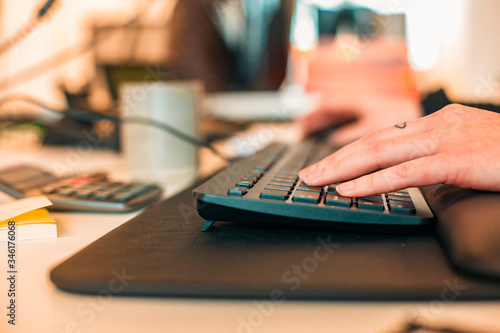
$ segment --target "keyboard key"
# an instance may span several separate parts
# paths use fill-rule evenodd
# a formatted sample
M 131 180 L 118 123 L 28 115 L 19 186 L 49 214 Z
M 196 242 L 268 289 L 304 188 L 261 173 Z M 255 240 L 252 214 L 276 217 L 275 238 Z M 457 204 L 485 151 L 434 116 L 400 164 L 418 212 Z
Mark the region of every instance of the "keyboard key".
M 241 180 L 235 184 L 237 185 L 235 186 L 240 187 L 245 187 L 249 188 L 253 186 L 254 182 L 252 181 L 245 180 Z
M 373 195 L 369 196 L 363 197 L 360 199 L 372 200 L 383 201 L 382 195 Z
M 286 191 L 288 193 L 290 192 L 291 188 L 286 187 L 274 186 L 269 185 L 265 187 L 265 190 L 269 190 Z
M 332 193 L 338 193 L 336 189 L 336 184 L 332 185 L 329 185 L 327 189 L 327 192 Z
M 275 177 L 293 178 L 297 178 L 297 174 L 295 173 L 276 173 Z
M 256 183 L 258 181 L 258 177 L 250 175 L 246 175 L 242 177 L 241 180 L 250 181 L 254 183 Z
M 390 192 L 386 194 L 389 195 L 401 197 L 410 197 L 410 195 L 407 191 L 401 190 L 403 191 L 400 191 Z
M 383 201 L 358 198 L 358 208 L 361 209 L 374 210 L 378 211 L 382 211 L 384 210 L 384 206 Z
M 327 193 L 325 200 L 325 205 L 350 208 L 349 207 L 351 206 L 352 202 L 352 198 L 348 197 L 344 197 L 337 194 L 331 193 Z
M 286 200 L 288 196 L 288 191 L 267 190 L 265 190 L 260 194 L 260 198 L 265 199 L 281 200 L 282 201 Z
M 396 201 L 392 200 L 394 201 L 389 201 L 389 208 L 392 213 L 398 213 L 402 214 L 411 215 L 416 213 L 416 210 L 413 204 L 414 203 L 401 201 Z
M 320 187 L 316 187 L 303 185 L 299 185 L 297 188 L 298 191 L 306 191 L 315 192 L 319 193 L 322 192 L 322 188 Z
M 242 196 L 247 193 L 247 188 L 245 187 L 236 187 L 228 190 L 228 195 L 238 196 Z
M 291 182 L 296 182 L 296 178 L 294 177 L 288 177 L 276 176 L 271 180 L 274 181 Z
M 270 181 L 268 185 L 273 186 L 277 186 L 282 187 L 289 188 L 293 187 L 293 184 L 286 183 L 282 183 Z
M 300 170 L 300 169 L 301 168 L 297 169 L 293 168 L 295 169 L 282 169 L 276 174 L 279 175 L 287 175 L 297 177 Z
M 271 180 L 270 183 L 276 184 L 280 184 L 288 186 L 292 186 L 296 183 L 295 182 L 285 181 Z
M 387 199 L 390 201 L 399 201 L 408 202 L 412 202 L 412 201 L 411 197 L 401 196 L 387 195 Z
M 260 178 L 263 174 L 263 172 L 258 170 L 251 170 L 247 172 L 247 175 L 256 176 L 254 177 Z
M 319 200 L 320 196 L 320 193 L 307 191 L 297 191 L 293 197 L 292 200 L 295 202 L 308 203 L 312 203 L 317 204 Z

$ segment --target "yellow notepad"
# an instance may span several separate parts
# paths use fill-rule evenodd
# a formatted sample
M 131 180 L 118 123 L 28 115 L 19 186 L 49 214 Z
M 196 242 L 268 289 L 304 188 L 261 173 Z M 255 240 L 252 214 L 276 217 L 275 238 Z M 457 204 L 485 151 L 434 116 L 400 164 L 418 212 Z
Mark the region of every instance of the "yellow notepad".
M 0 205 L 0 241 L 7 241 L 32 239 L 57 238 L 57 226 L 56 222 L 44 207 L 52 205 L 49 199 L 43 196 L 25 198 L 10 202 Z

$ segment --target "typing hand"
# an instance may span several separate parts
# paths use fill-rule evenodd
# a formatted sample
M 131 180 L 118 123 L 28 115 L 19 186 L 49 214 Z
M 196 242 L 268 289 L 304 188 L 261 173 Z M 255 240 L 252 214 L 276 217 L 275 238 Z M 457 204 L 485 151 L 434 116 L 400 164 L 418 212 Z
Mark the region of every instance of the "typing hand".
M 334 92 L 329 92 L 321 102 L 318 108 L 311 113 L 300 119 L 299 123 L 303 131 L 306 136 L 323 129 L 344 123 L 353 119 L 353 121 L 337 129 L 329 138 L 330 143 L 334 145 L 344 145 L 356 140 L 369 133 L 386 127 L 405 120 L 412 120 L 421 117 L 423 113 L 418 96 L 414 94 L 404 93 L 382 93 L 378 91 L 374 91 L 345 89 L 341 89 Z
M 374 132 L 351 144 L 346 146 L 319 162 L 302 170 L 298 176 L 309 185 L 316 186 L 342 182 L 337 189 L 342 196 L 357 197 L 389 192 L 412 186 L 423 186 L 440 183 L 483 190 L 500 191 L 500 114 L 455 104 L 451 104 L 434 114 L 415 120 L 402 123 Z

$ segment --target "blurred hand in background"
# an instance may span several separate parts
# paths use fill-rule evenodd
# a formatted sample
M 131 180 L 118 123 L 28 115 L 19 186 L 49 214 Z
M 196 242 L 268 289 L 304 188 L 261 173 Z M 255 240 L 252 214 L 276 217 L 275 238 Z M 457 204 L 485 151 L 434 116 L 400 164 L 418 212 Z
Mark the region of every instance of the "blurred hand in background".
M 333 41 L 320 43 L 310 60 L 306 89 L 310 92 L 320 93 L 322 97 L 317 108 L 298 121 L 305 135 L 334 126 L 340 126 L 330 137 L 329 141 L 335 145 L 345 145 L 373 131 L 404 121 L 412 120 L 421 117 L 424 112 L 420 105 L 420 94 L 416 86 L 414 76 L 407 59 L 406 42 L 400 38 L 386 37 L 362 41 L 355 35 L 340 35 Z

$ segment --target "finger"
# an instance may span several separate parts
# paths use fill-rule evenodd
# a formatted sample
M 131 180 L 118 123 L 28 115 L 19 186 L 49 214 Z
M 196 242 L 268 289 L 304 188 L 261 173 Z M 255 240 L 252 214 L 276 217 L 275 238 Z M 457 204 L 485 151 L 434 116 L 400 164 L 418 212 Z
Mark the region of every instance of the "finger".
M 350 144 L 343 147 L 333 154 L 332 153 L 331 158 L 340 159 L 361 149 L 365 148 L 371 144 L 378 141 L 404 135 L 418 134 L 429 130 L 432 126 L 432 122 L 426 117 L 415 120 L 401 123 L 384 129 L 373 132 Z
M 426 156 L 435 155 L 438 151 L 438 143 L 430 136 L 429 132 L 425 132 L 417 134 L 407 135 L 382 140 L 374 142 L 359 149 L 355 152 L 339 158 L 334 154 L 327 157 L 318 163 L 317 167 L 314 172 L 306 172 L 299 174 L 308 185 L 315 186 L 321 186 L 355 178 L 373 171 L 386 168 L 411 160 Z
M 424 157 L 402 163 L 361 177 L 336 186 L 340 195 L 352 197 L 361 197 L 376 194 L 386 193 L 410 187 L 416 187 L 425 186 L 438 183 L 445 183 L 448 171 L 446 160 L 440 155 L 435 155 L 428 157 Z
M 330 143 L 335 146 L 342 146 L 350 143 L 354 141 L 359 139 L 373 130 L 370 124 L 366 122 L 356 122 L 351 124 L 347 124 L 343 126 L 330 135 L 329 140 Z

